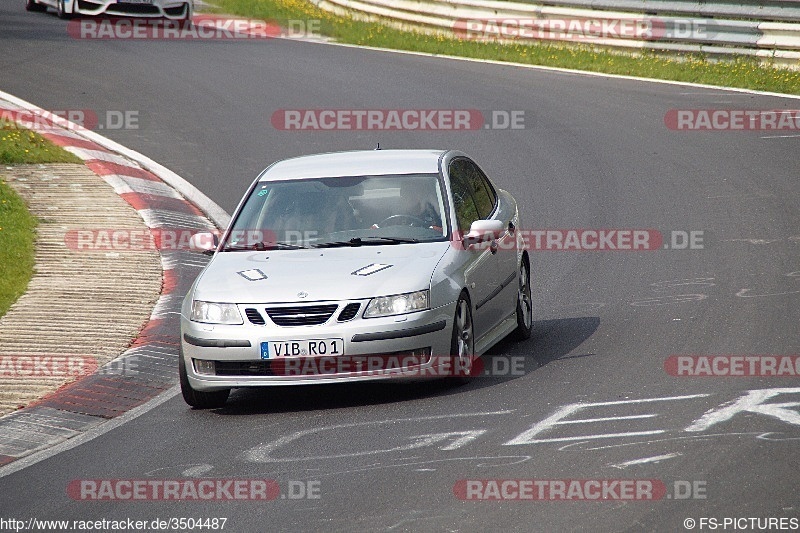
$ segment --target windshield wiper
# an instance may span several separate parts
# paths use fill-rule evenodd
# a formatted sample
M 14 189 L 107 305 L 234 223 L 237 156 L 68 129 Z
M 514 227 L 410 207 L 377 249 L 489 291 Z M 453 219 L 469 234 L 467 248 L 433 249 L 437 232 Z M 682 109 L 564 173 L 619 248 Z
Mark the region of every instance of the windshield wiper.
M 361 241 L 365 244 L 374 244 L 385 243 L 392 244 L 415 243 L 419 243 L 421 240 L 414 238 L 392 237 L 374 236 L 370 236 Z
M 311 245 L 315 248 L 325 248 L 346 247 L 361 246 L 362 244 L 361 239 L 355 238 L 348 241 L 334 241 L 328 242 L 318 243 Z
M 411 238 L 405 238 L 383 237 L 372 236 L 372 237 L 361 238 L 357 237 L 346 241 L 334 241 L 315 244 L 312 247 L 319 248 L 350 247 L 354 247 L 372 245 L 393 244 L 416 243 L 421 242 L 417 239 Z
M 261 242 L 246 246 L 238 245 L 229 245 L 222 249 L 223 252 L 234 251 L 262 251 L 274 249 L 292 250 L 297 249 L 307 249 L 307 246 L 282 242 Z

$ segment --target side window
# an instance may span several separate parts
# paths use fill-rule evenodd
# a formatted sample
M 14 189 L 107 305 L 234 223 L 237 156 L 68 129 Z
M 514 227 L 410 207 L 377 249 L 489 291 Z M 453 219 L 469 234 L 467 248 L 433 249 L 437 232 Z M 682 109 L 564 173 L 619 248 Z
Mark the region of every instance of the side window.
M 481 219 L 488 219 L 491 215 L 495 208 L 496 202 L 496 195 L 487 179 L 481 171 L 473 162 L 466 160 L 461 161 L 464 167 L 466 176 L 469 182 L 472 193 Z
M 450 164 L 449 172 L 450 178 L 450 182 L 458 226 L 458 230 L 463 233 L 467 233 L 472 222 L 481 218 L 480 214 L 473 197 L 471 184 L 466 174 L 464 160 L 456 160 Z

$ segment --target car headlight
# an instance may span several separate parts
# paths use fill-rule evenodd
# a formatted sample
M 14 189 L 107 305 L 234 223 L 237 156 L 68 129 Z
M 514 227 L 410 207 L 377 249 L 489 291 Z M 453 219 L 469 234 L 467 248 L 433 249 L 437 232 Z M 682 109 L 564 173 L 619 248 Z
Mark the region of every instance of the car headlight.
M 216 324 L 222 324 L 237 325 L 244 323 L 236 305 L 229 303 L 222 303 L 199 301 L 192 301 L 191 320 L 197 322 Z
M 371 318 L 404 314 L 429 309 L 429 290 L 417 291 L 417 292 L 374 298 L 370 301 L 363 315 L 364 318 Z

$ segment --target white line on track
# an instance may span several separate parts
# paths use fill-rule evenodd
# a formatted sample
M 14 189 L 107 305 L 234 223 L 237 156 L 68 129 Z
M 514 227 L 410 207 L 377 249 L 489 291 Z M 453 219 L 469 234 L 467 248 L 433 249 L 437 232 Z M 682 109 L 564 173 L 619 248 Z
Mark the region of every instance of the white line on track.
M 306 40 L 283 37 L 277 37 L 280 39 L 315 44 L 367 50 L 381 52 L 415 56 L 436 59 L 441 59 L 488 64 L 502 66 L 548 71 L 571 75 L 577 75 L 653 83 L 722 91 L 730 91 L 717 93 L 732 96 L 729 92 L 745 94 L 768 96 L 800 100 L 800 95 L 795 95 L 747 89 L 668 80 L 657 79 L 615 74 L 611 74 L 548 66 L 525 64 L 495 60 L 471 58 L 422 52 L 399 50 L 325 41 Z
M 609 465 L 612 467 L 620 469 L 624 469 L 629 466 L 651 463 L 657 463 L 661 461 L 666 460 L 677 457 L 683 455 L 680 453 L 671 453 L 662 455 L 626 461 L 621 463 Z

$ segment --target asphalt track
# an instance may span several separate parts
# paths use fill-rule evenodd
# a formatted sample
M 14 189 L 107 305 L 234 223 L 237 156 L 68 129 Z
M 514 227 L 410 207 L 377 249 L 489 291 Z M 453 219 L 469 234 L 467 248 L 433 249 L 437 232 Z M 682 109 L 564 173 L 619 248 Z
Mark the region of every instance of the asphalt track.
M 672 354 L 800 354 L 800 234 L 798 137 L 779 137 L 768 132 L 672 132 L 662 118 L 672 108 L 797 109 L 796 99 L 397 54 L 285 40 L 246 42 L 81 41 L 68 37 L 65 23 L 50 15 L 26 13 L 17 1 L 0 6 L 0 89 L 48 109 L 137 110 L 140 129 L 99 132 L 167 166 L 230 212 L 254 175 L 272 161 L 300 154 L 375 146 L 457 148 L 474 156 L 495 181 L 518 197 L 529 228 L 654 228 L 663 231 L 705 231 L 705 249 L 638 252 L 533 252 L 532 267 L 537 322 L 534 338 L 523 343 L 502 342 L 487 357 L 487 366 L 521 356 L 523 375 L 478 378 L 463 388 L 439 384 L 235 391 L 226 409 L 192 412 L 178 397 L 86 443 L 0 479 L 0 517 L 82 520 L 228 517 L 227 531 L 302 530 L 484 531 L 489 530 L 683 530 L 686 517 L 800 517 L 798 381 L 796 377 L 673 377 L 664 372 L 664 360 Z M 456 132 L 285 132 L 270 126 L 273 111 L 284 108 L 433 109 L 525 110 L 525 130 Z M 76 501 L 66 494 L 69 481 L 84 479 L 172 479 L 186 476 L 275 479 L 287 497 L 291 481 L 319 483 L 320 499 L 279 498 L 270 502 Z M 670 493 L 658 501 L 460 501 L 453 493 L 459 479 L 658 479 Z M 595 421 L 552 426 L 537 435 L 525 431 L 575 402 L 623 403 L 590 406 L 563 419 Z M 757 390 L 782 389 L 749 411 L 703 414 Z M 698 482 L 706 498 L 680 498 L 684 481 Z

